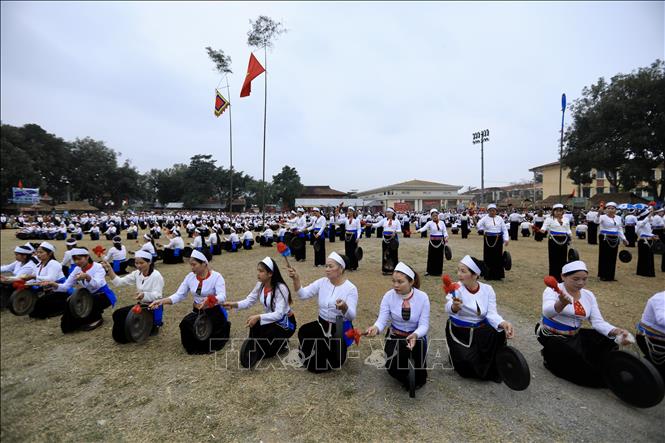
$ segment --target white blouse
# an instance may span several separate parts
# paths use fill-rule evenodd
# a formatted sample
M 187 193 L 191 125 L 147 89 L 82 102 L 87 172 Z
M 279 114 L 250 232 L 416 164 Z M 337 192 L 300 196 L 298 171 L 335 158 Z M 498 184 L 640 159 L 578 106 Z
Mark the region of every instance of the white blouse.
M 335 322 L 338 315 L 343 315 L 346 320 L 353 320 L 356 316 L 356 310 L 358 298 L 358 292 L 356 286 L 347 280 L 339 286 L 334 286 L 327 277 L 323 277 L 309 285 L 300 289 L 297 293 L 300 299 L 303 300 L 318 296 L 319 310 L 319 316 L 329 322 Z M 339 299 L 345 301 L 348 307 L 345 314 L 336 308 L 336 300 Z
M 584 289 L 581 290 L 580 302 L 584 309 L 585 316 L 576 315 L 574 307 L 572 303 L 566 305 L 559 314 L 554 307 L 555 303 L 559 300 L 559 296 L 553 289 L 548 287 L 543 293 L 542 315 L 554 321 L 571 327 L 580 328 L 585 319 L 590 321 L 594 329 L 605 336 L 615 327 L 604 320 L 598 306 L 595 296 L 591 291 Z M 569 295 L 563 283 L 557 284 L 564 294 Z
M 505 223 L 503 219 L 499 216 L 492 217 L 486 214 L 477 224 L 477 230 L 481 230 L 486 233 L 503 234 L 503 242 L 509 241 L 509 234 Z
M 238 310 L 246 309 L 252 306 L 258 301 L 261 303 L 264 309 L 264 314 L 260 314 L 260 324 L 263 325 L 273 323 L 280 320 L 291 311 L 288 301 L 288 288 L 283 284 L 279 284 L 276 291 L 277 295 L 274 304 L 274 311 L 271 310 L 272 299 L 274 295 L 272 290 L 265 294 L 261 283 L 257 282 L 256 286 L 247 296 L 244 300 L 238 302 Z
M 361 230 L 360 220 L 357 218 L 353 218 L 352 220 L 347 217 L 344 222 L 345 224 L 345 231 L 347 232 L 351 231 L 355 231 L 356 240 L 360 238 L 362 234 L 362 228 Z
M 142 250 L 148 252 L 154 256 L 156 253 L 155 249 L 151 242 L 147 241 L 149 242 L 147 242 L 141 246 L 140 250 Z
M 562 223 L 560 223 L 558 219 L 554 217 L 547 217 L 543 225 L 540 229 L 548 232 L 552 235 L 572 235 L 570 225 L 568 219 L 562 217 Z
M 106 285 L 105 277 L 106 273 L 102 265 L 96 262 L 94 262 L 84 271 L 77 265 L 71 273 L 70 273 L 66 281 L 58 286 L 55 290 L 57 292 L 65 292 L 69 289 L 73 288 L 76 284 L 76 277 L 80 274 L 84 272 L 91 277 L 91 281 L 82 280 L 78 282 L 82 287 L 87 289 L 93 294 Z
M 480 287 L 475 294 L 471 293 L 462 283 L 459 283 L 460 288 L 455 291 L 456 298 L 461 299 L 462 303 L 461 309 L 456 313 L 452 313 L 453 298 L 451 294 L 446 294 L 446 312 L 452 317 L 465 322 L 474 323 L 479 323 L 486 319 L 490 326 L 497 330 L 500 330 L 499 326 L 504 320 L 497 311 L 496 302 L 496 295 L 492 286 L 478 281 Z
M 313 231 L 314 234 L 319 234 L 317 235 L 321 236 L 326 226 L 326 218 L 322 215 L 318 217 L 308 229 L 308 230 Z
M 387 218 L 383 218 L 379 222 L 371 224 L 373 228 L 383 227 L 383 235 L 388 236 L 402 232 L 400 222 L 396 219 L 391 221 Z
M 655 294 L 648 300 L 641 319 L 641 323 L 660 332 L 661 334 L 665 335 L 665 291 L 663 291 Z
M 604 214 L 599 217 L 599 233 L 602 233 L 602 231 L 607 231 L 619 236 L 620 239 L 624 241 L 626 240 L 624 233 L 621 219 L 618 216 L 610 217 Z
M 130 286 L 135 285 L 138 292 L 143 292 L 144 294 L 143 302 L 151 302 L 158 299 L 161 299 L 164 285 L 164 280 L 159 271 L 155 270 L 148 276 L 143 276 L 139 270 L 136 270 L 123 277 L 116 276 L 112 281 L 113 285 L 117 287 L 122 286 Z
M 446 239 L 448 238 L 448 235 L 445 223 L 440 220 L 436 223 L 430 220 L 424 226 L 417 230 L 417 232 L 423 232 L 426 230 L 430 230 L 430 237 L 438 238 L 442 237 Z
M 195 273 L 190 272 L 183 281 L 176 292 L 169 297 L 173 304 L 179 303 L 185 299 L 190 291 L 193 295 L 195 304 L 200 304 L 204 302 L 208 295 L 215 295 L 219 303 L 226 301 L 226 296 L 225 281 L 221 274 L 215 271 L 210 271 L 209 275 L 202 281 L 202 286 L 200 295 L 196 293 L 199 283 Z
M 40 264 L 36 266 L 35 279 L 31 282 L 50 281 L 56 281 L 65 277 L 62 271 L 62 266 L 56 259 L 52 259 L 44 266 Z
M 0 267 L 0 272 L 11 272 L 14 277 L 18 277 L 22 275 L 34 275 L 36 272 L 36 264 L 30 259 L 24 264 L 18 261 L 16 261 L 8 265 L 4 265 Z
M 419 339 L 426 335 L 429 328 L 430 304 L 428 295 L 419 289 L 413 288 L 413 295 L 409 301 L 411 311 L 409 320 L 402 319 L 402 309 L 403 299 L 393 288 L 385 293 L 381 302 L 379 315 L 374 325 L 381 333 L 389 321 L 393 327 L 401 331 L 411 333 L 413 330 Z
M 119 250 L 114 246 L 109 249 L 104 259 L 106 261 L 111 263 L 116 260 L 122 261 L 126 260 L 126 254 L 127 254 L 125 246 L 121 244 L 121 249 Z

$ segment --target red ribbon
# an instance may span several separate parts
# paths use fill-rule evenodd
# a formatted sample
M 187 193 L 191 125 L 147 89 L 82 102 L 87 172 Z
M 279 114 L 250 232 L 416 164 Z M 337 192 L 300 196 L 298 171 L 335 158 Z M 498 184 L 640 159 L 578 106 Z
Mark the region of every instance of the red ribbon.
M 283 242 L 279 242 L 278 244 L 277 242 L 277 249 L 280 254 L 286 251 L 287 247 Z
M 359 344 L 360 339 L 362 335 L 362 333 L 359 329 L 355 328 L 351 328 L 345 332 L 345 336 L 348 338 L 353 339 L 357 346 L 358 343 Z
M 106 251 L 101 245 L 97 245 L 96 247 L 92 249 L 95 254 L 99 257 L 101 257 Z
M 460 288 L 460 287 L 459 283 L 453 283 L 451 277 L 446 274 L 442 276 L 443 286 L 444 293 L 449 294 L 453 293 L 455 291 Z
M 216 297 L 215 296 L 211 294 L 212 295 L 208 295 L 206 299 L 206 303 L 207 307 L 211 308 L 215 306 L 218 302 Z
M 142 310 L 141 306 L 138 304 L 137 304 L 130 310 L 135 314 L 141 314 Z

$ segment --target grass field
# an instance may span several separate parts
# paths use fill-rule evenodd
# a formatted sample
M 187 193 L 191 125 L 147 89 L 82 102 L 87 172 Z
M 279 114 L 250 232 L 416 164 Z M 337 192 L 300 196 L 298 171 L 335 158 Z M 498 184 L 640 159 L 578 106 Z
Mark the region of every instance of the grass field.
M 463 380 L 448 367 L 443 328 L 446 319 L 440 278 L 425 277 L 421 288 L 431 296 L 430 361 L 442 363 L 429 372 L 428 382 L 413 399 L 383 371 L 363 362 L 380 343 L 364 339 L 340 371 L 317 375 L 295 368 L 263 368 L 253 371 L 238 370 L 236 351 L 247 332 L 243 325 L 247 315 L 260 312 L 260 307 L 230 314 L 232 338 L 238 340 L 215 355 L 188 356 L 180 344 L 178 322 L 191 308 L 190 301 L 165 308 L 163 331 L 143 344 L 117 345 L 111 337 L 111 309 L 106 310 L 104 326 L 93 331 L 62 335 L 58 318 L 40 321 L 14 316 L 6 310 L 1 315 L 1 440 L 6 441 L 153 441 L 157 440 L 288 441 L 384 441 L 388 439 L 412 441 L 569 441 L 623 441 L 627 440 L 662 441 L 665 403 L 644 411 L 624 404 L 607 389 L 584 389 L 555 378 L 543 368 L 533 328 L 540 315 L 543 277 L 547 269 L 547 244 L 521 238 L 509 245 L 514 265 L 504 281 L 493 283 L 500 313 L 517 327 L 513 345 L 522 350 L 532 370 L 532 384 L 525 392 L 511 392 L 505 385 Z M 648 298 L 665 286 L 662 272 L 655 279 L 635 276 L 637 250 L 633 249 L 634 261 L 628 264 L 618 263 L 616 282 L 600 282 L 597 278 L 597 248 L 580 241 L 573 243 L 591 270 L 588 288 L 595 293 L 606 321 L 633 331 Z M 390 278 L 380 274 L 380 240 L 362 239 L 365 256 L 358 271 L 347 275 L 359 290 L 358 316 L 353 325 L 364 328 L 374 323 L 382 296 L 390 287 Z M 273 248 L 259 248 L 215 257 L 211 266 L 225 277 L 228 301 L 241 300 L 255 285 L 257 263 L 266 255 L 274 256 L 281 267 L 284 263 Z M 422 274 L 426 268 L 427 240 L 413 237 L 401 240 L 400 259 L 409 263 Z M 465 253 L 482 257 L 482 239 L 474 233 L 466 240 L 451 235 L 453 262 L 444 263 L 444 272 L 454 274 L 456 263 Z M 157 264 L 165 280 L 165 296 L 173 293 L 189 270 L 188 266 Z M 21 243 L 10 229 L 1 231 L 1 263 L 13 261 L 13 248 Z M 300 325 L 317 318 L 316 301 L 296 301 L 293 307 Z M 308 245 L 307 262 L 296 264 L 305 284 L 323 275 L 323 269 L 313 267 L 313 249 Z M 131 303 L 132 288 L 116 289 L 120 308 Z M 327 251 L 343 252 L 343 242 L 326 243 Z M 86 246 L 110 246 L 110 241 L 82 242 Z M 128 250 L 138 249 L 138 243 L 127 241 Z M 56 242 L 60 258 L 65 242 Z M 291 338 L 291 349 L 297 349 L 296 337 Z

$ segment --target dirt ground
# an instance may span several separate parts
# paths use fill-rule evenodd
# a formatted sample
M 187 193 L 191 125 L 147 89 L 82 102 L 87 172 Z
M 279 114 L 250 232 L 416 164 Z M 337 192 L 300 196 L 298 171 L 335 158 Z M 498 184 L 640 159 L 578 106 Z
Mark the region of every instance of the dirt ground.
M 431 299 L 429 374 L 427 383 L 413 400 L 386 372 L 364 362 L 374 349 L 381 349 L 380 341 L 364 340 L 350 352 L 348 361 L 340 371 L 317 375 L 280 363 L 279 359 L 254 371 L 239 370 L 236 351 L 247 333 L 243 323 L 248 314 L 260 313 L 260 307 L 230 314 L 232 338 L 237 340 L 215 355 L 187 356 L 180 342 L 178 322 L 191 308 L 190 301 L 165 308 L 163 331 L 143 344 L 116 345 L 111 336 L 111 309 L 106 309 L 104 325 L 95 331 L 62 335 L 58 318 L 39 320 L 13 316 L 8 310 L 0 313 L 1 351 L 1 440 L 6 441 L 153 441 L 164 439 L 179 441 L 388 441 L 664 441 L 665 403 L 649 409 L 638 409 L 621 402 L 607 389 L 585 389 L 553 377 L 543 366 L 533 328 L 540 314 L 544 275 L 547 270 L 547 244 L 521 238 L 509 245 L 514 265 L 503 282 L 491 282 L 497 294 L 499 312 L 516 326 L 517 337 L 510 343 L 522 351 L 530 366 L 533 381 L 527 390 L 516 393 L 502 384 L 466 380 L 456 375 L 447 362 L 443 326 L 446 319 L 440 278 L 425 276 L 422 288 Z M 617 282 L 600 282 L 596 277 L 598 248 L 577 240 L 574 244 L 591 270 L 588 288 L 595 293 L 604 316 L 609 322 L 633 331 L 648 298 L 665 286 L 662 272 L 655 279 L 635 276 L 637 250 L 633 249 L 634 262 L 617 265 Z M 365 256 L 358 271 L 347 275 L 359 290 L 358 317 L 353 325 L 364 328 L 374 323 L 382 296 L 390 287 L 390 278 L 380 274 L 380 240 L 362 239 Z M 259 248 L 215 257 L 211 266 L 225 276 L 228 300 L 242 299 L 256 284 L 256 263 L 269 254 L 284 267 L 274 248 Z M 482 239 L 474 233 L 466 240 L 451 234 L 453 261 L 444 263 L 444 272 L 454 274 L 456 263 L 466 253 L 482 258 Z M 412 238 L 401 240 L 400 257 L 422 273 L 426 268 L 427 240 Z M 173 293 L 189 270 L 187 265 L 159 265 L 165 280 L 165 296 Z M 317 318 L 316 300 L 296 301 L 294 307 L 299 325 Z M 1 263 L 13 262 L 12 248 L 21 243 L 9 229 L 1 231 Z M 307 263 L 296 264 L 305 283 L 324 275 L 322 268 L 313 268 L 313 250 L 308 246 Z M 120 308 L 131 303 L 132 288 L 116 289 Z M 343 252 L 343 242 L 326 243 L 327 251 Z M 110 241 L 82 242 L 86 246 L 110 246 Z M 137 242 L 127 241 L 128 250 L 138 249 Z M 291 340 L 292 353 L 298 347 L 295 335 Z M 56 242 L 61 258 L 65 242 Z

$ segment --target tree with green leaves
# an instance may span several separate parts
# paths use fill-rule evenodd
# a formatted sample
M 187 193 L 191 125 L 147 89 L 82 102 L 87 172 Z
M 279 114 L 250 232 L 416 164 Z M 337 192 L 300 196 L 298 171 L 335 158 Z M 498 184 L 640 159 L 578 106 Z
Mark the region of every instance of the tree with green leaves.
M 281 201 L 282 207 L 293 208 L 295 204 L 295 199 L 301 194 L 303 187 L 298 173 L 295 168 L 288 166 L 284 166 L 281 171 L 281 172 L 273 176 L 272 187 L 272 200 L 276 203 Z
M 618 190 L 642 189 L 642 183 L 646 183 L 645 187 L 658 201 L 665 198 L 665 176 L 657 180 L 652 171 L 665 163 L 665 62 L 657 59 L 653 64 L 629 74 L 619 74 L 611 78 L 609 83 L 601 77 L 595 85 L 583 88 L 582 95 L 571 107 L 572 123 L 566 132 L 563 164 L 571 169 L 570 177 L 577 184 L 585 184 L 593 181 L 592 169 L 603 171 L 611 186 Z

